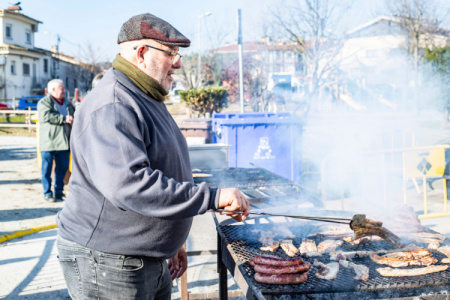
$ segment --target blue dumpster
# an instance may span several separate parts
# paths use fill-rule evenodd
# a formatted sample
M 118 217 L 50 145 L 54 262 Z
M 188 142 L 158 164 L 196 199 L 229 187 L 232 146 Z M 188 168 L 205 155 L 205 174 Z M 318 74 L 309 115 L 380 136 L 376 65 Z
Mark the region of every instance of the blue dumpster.
M 212 115 L 212 127 L 214 134 L 214 143 L 230 144 L 229 153 L 229 167 L 252 168 L 251 162 L 257 166 L 262 167 L 270 171 L 293 181 L 299 182 L 301 173 L 302 143 L 302 129 L 303 121 L 298 118 L 291 117 L 289 113 L 217 113 Z

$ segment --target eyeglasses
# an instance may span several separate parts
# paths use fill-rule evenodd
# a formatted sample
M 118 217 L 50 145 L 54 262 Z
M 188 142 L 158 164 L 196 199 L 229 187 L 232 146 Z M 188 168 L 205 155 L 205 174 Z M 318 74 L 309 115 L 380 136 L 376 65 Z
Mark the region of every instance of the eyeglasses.
M 158 48 L 148 45 L 143 45 L 149 48 L 155 49 L 166 53 L 172 56 L 174 56 L 172 63 L 172 65 L 175 65 L 182 57 L 183 56 L 178 53 L 169 51 Z M 135 50 L 140 46 L 137 46 L 132 49 Z

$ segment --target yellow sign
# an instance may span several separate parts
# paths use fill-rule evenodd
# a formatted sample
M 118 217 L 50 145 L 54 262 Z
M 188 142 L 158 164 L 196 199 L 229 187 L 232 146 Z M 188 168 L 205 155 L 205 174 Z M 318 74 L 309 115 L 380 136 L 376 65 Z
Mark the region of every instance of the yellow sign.
M 435 176 L 441 176 L 444 174 L 445 164 L 445 149 L 435 149 L 431 150 L 412 152 L 405 152 L 405 168 L 406 174 L 408 178 L 414 177 Z

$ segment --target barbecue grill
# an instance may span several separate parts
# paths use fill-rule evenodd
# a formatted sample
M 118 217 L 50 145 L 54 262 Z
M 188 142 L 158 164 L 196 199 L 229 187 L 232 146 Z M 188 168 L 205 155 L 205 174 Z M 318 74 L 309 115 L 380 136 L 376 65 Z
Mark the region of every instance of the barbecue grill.
M 263 217 L 249 218 L 243 223 L 238 223 L 231 219 L 219 223 L 213 212 L 218 234 L 218 251 L 217 255 L 219 279 L 219 293 L 220 299 L 227 299 L 227 268 L 248 299 L 279 299 L 283 295 L 288 295 L 293 299 L 380 299 L 406 297 L 435 294 L 447 294 L 450 290 L 450 270 L 420 276 L 406 277 L 383 277 L 375 270 L 386 266 L 373 263 L 369 257 L 353 260 L 357 264 L 362 264 L 370 268 L 369 278 L 367 282 L 352 279 L 355 275 L 354 271 L 341 268 L 336 279 L 328 281 L 319 279 L 314 275 L 317 269 L 313 266 L 309 272 L 308 279 L 305 283 L 296 285 L 268 285 L 255 281 L 253 268 L 249 264 L 249 260 L 256 255 L 265 254 L 273 254 L 259 250 L 261 243 L 246 233 L 248 229 L 272 230 L 275 225 L 280 225 L 294 221 L 283 218 L 273 218 Z M 297 236 L 293 243 L 298 246 L 306 235 L 320 231 L 309 222 L 299 222 L 298 226 L 288 223 L 290 230 Z M 392 248 L 386 241 L 356 245 L 345 243 L 339 248 L 345 251 L 373 251 Z M 301 210 L 302 215 L 347 217 L 352 216 L 353 212 L 323 210 Z M 326 264 L 332 262 L 326 254 L 321 257 L 304 258 L 312 264 L 315 259 Z M 280 257 L 289 258 L 280 247 L 274 254 Z M 440 262 L 444 255 L 434 250 L 430 250 Z M 323 240 L 315 238 L 316 244 Z M 416 245 L 427 247 L 423 244 Z M 432 234 L 436 232 L 429 230 Z

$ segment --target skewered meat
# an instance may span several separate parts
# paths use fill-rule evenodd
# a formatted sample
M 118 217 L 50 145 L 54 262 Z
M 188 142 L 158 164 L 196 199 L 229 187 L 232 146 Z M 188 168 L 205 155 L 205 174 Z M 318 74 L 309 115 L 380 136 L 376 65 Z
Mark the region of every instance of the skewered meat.
M 252 261 L 256 264 L 261 264 L 266 265 L 283 267 L 284 266 L 293 266 L 301 264 L 305 263 L 304 262 L 301 258 L 287 259 L 282 259 L 282 258 L 270 255 L 263 255 L 259 256 L 255 256 Z
M 260 250 L 265 251 L 269 251 L 273 252 L 277 250 L 279 247 L 279 243 L 278 241 L 274 241 L 272 238 L 268 237 L 264 238 L 258 238 L 258 242 L 259 241 L 263 244 Z
M 354 269 L 352 270 L 356 273 L 356 277 L 352 277 L 356 280 L 360 280 L 367 281 L 369 278 L 369 268 L 363 265 L 358 265 L 348 261 L 343 260 L 339 260 L 339 265 L 346 269 Z
M 300 250 L 301 256 L 308 257 L 322 256 L 321 255 L 321 253 L 317 251 L 317 247 L 316 246 L 315 241 L 306 239 L 304 239 L 303 238 L 302 243 L 300 246 Z
M 283 226 L 277 226 L 274 230 L 277 234 L 279 236 L 284 238 L 295 239 L 296 237 L 287 227 Z
M 293 244 L 293 241 L 291 240 L 281 240 L 280 243 L 281 247 L 287 255 L 294 258 L 299 251 Z
M 396 252 L 388 254 L 384 256 L 380 256 L 374 253 L 371 254 L 370 257 L 372 261 L 378 264 L 384 264 L 393 267 L 403 267 L 416 265 L 417 266 L 428 266 L 433 264 L 437 262 L 437 259 L 433 258 L 431 253 L 425 249 L 420 249 L 415 251 L 407 252 Z
M 374 242 L 378 242 L 384 240 L 380 237 L 376 236 L 369 236 L 355 240 L 354 241 L 353 236 L 351 236 L 349 237 L 343 238 L 343 240 L 353 245 L 365 244 L 367 243 Z
M 319 269 L 318 270 L 315 274 L 315 276 L 321 279 L 330 280 L 334 279 L 336 278 L 339 271 L 339 263 L 330 263 L 326 265 L 320 262 L 318 262 L 315 258 L 314 262 L 314 266 Z
M 432 266 L 428 266 L 423 268 L 409 269 L 394 269 L 389 267 L 383 268 L 378 268 L 376 271 L 383 276 L 390 277 L 394 277 L 415 276 L 424 275 L 436 272 L 440 272 L 445 270 L 449 267 L 447 266 L 436 265 Z
M 287 284 L 298 284 L 302 283 L 306 281 L 308 277 L 308 273 L 306 271 L 305 273 L 297 274 L 291 274 L 273 275 L 260 273 L 256 273 L 255 276 L 255 280 L 262 283 L 269 284 L 276 284 L 280 285 Z
M 374 221 L 370 219 L 365 219 L 365 226 L 352 226 L 355 233 L 354 239 L 356 240 L 366 236 L 376 235 L 384 239 L 395 248 L 399 248 L 403 246 L 403 245 L 399 237 L 394 234 L 387 229 L 382 226 L 383 222 Z
M 437 249 L 437 251 L 438 251 L 449 257 L 450 257 L 450 246 L 444 246 Z
M 340 231 L 330 231 L 326 232 L 322 232 L 308 235 L 307 237 L 310 238 L 318 238 L 327 239 L 342 240 L 343 238 L 353 236 L 353 232 L 351 231 L 346 232 Z
M 323 253 L 328 253 L 336 250 L 337 247 L 342 245 L 343 243 L 343 241 L 333 240 L 326 240 L 322 242 L 321 242 L 317 247 L 318 252 Z
M 260 265 L 258 264 L 254 265 L 254 268 L 255 272 L 259 273 L 276 275 L 287 274 L 302 273 L 306 272 L 311 268 L 311 264 L 307 262 L 303 263 L 305 264 L 301 264 L 292 266 L 279 267 L 264 265 Z
M 338 260 L 336 261 L 345 260 L 343 261 L 347 260 L 352 261 L 353 258 L 363 258 L 370 255 L 373 252 L 371 251 L 357 251 L 345 252 L 341 250 L 337 251 L 335 251 L 330 253 L 330 260 Z

